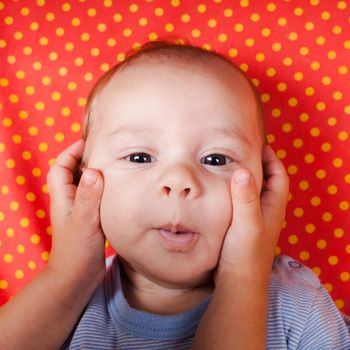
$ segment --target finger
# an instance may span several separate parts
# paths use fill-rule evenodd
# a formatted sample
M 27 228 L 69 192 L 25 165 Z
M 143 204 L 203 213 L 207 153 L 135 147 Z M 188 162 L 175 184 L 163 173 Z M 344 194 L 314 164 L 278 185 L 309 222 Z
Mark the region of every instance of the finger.
M 55 206 L 55 212 L 59 211 L 58 215 L 65 215 L 71 211 L 74 201 L 76 187 L 73 183 L 74 172 L 83 153 L 84 145 L 84 141 L 81 139 L 71 145 L 59 154 L 49 172 L 47 179 L 51 202 L 51 206 Z
M 270 146 L 265 146 L 263 153 L 263 162 L 265 178 L 265 182 L 261 197 L 261 202 L 263 215 L 268 227 L 274 223 L 279 225 L 284 218 L 288 195 L 289 183 L 288 176 L 282 162 L 278 158 Z
M 254 178 L 248 169 L 241 168 L 234 172 L 232 177 L 231 186 L 233 205 L 233 218 L 232 227 L 234 227 L 235 232 L 245 231 L 251 233 L 260 230 L 260 225 L 262 222 L 262 215 L 260 205 L 260 196 Z
M 94 230 L 100 227 L 100 211 L 99 211 L 103 189 L 103 179 L 101 173 L 95 169 L 88 168 L 84 170 L 81 180 L 77 189 L 72 215 L 72 219 L 77 226 L 87 230 Z

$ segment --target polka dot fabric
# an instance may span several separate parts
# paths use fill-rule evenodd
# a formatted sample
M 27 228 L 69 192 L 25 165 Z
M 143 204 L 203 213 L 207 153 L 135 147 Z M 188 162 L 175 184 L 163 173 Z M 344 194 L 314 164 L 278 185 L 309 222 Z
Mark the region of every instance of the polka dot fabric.
M 239 65 L 259 88 L 264 107 L 268 139 L 288 170 L 291 181 L 288 211 L 276 254 L 288 254 L 312 268 L 332 295 L 339 309 L 350 314 L 350 46 L 350 1 L 320 0 L 261 1 L 235 0 L 186 1 L 182 0 L 148 1 L 91 1 L 0 0 L 0 87 L 1 91 L 0 114 L 0 303 L 6 302 L 43 268 L 48 260 L 51 242 L 51 232 L 46 174 L 55 157 L 64 148 L 79 137 L 81 132 L 81 118 L 88 93 L 94 82 L 108 69 L 125 58 L 125 53 L 147 41 L 165 38 L 180 42 L 186 39 L 193 44 L 222 53 Z

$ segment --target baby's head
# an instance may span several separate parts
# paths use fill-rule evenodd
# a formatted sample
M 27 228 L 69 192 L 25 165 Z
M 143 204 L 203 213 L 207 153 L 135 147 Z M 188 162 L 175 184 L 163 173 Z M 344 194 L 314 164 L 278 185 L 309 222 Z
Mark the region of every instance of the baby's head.
M 241 166 L 251 169 L 259 188 L 263 182 L 261 155 L 264 142 L 263 117 L 259 98 L 253 85 L 237 67 L 221 56 L 198 48 L 162 43 L 153 43 L 147 45 L 106 74 L 95 86 L 88 101 L 84 130 L 86 148 L 83 161 L 87 166 L 99 169 L 104 176 L 104 191 L 100 210 L 102 227 L 107 238 L 128 267 L 163 285 L 194 286 L 206 280 L 217 264 L 222 243 L 232 218 L 232 202 L 230 190 L 230 180 L 233 172 Z

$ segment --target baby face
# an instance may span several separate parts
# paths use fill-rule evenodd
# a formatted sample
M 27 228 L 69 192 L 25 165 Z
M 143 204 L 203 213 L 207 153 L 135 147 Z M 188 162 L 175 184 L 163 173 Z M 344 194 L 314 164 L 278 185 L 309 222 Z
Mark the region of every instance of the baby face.
M 164 285 L 196 285 L 206 280 L 217 264 L 222 244 L 232 218 L 232 202 L 230 190 L 230 181 L 233 172 L 242 166 L 250 169 L 259 187 L 262 183 L 261 151 L 262 145 L 254 96 L 248 84 L 239 74 L 228 67 L 215 68 L 208 65 L 204 68 L 191 68 L 168 63 L 141 62 L 119 73 L 112 79 L 98 98 L 96 110 L 97 116 L 87 165 L 101 170 L 104 178 L 104 190 L 101 206 L 101 221 L 103 230 L 107 238 L 118 253 L 137 272 Z

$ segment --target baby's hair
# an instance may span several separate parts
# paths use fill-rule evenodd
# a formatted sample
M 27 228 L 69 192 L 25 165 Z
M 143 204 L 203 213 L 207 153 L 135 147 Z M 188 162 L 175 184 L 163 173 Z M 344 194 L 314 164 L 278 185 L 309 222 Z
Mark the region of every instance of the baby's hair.
M 263 142 L 265 142 L 265 135 L 263 111 L 260 96 L 255 86 L 251 81 L 234 63 L 224 56 L 216 52 L 207 50 L 187 44 L 178 44 L 168 41 L 156 41 L 147 43 L 138 48 L 127 53 L 125 60 L 113 67 L 98 80 L 89 94 L 85 111 L 83 127 L 83 137 L 86 141 L 95 119 L 95 107 L 97 102 L 98 96 L 114 75 L 118 72 L 126 69 L 141 60 L 156 60 L 160 63 L 165 62 L 181 63 L 187 66 L 197 67 L 199 62 L 205 63 L 216 62 L 220 62 L 230 66 L 244 78 L 250 86 L 254 94 L 258 116 L 258 122 Z

